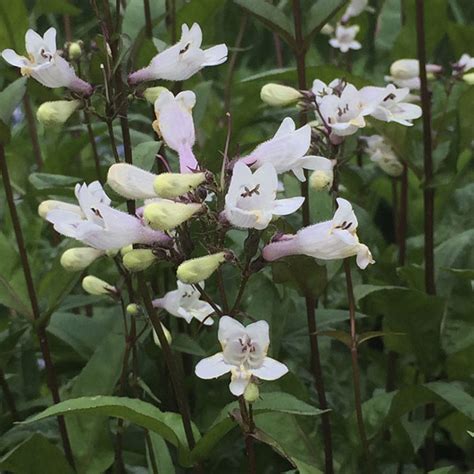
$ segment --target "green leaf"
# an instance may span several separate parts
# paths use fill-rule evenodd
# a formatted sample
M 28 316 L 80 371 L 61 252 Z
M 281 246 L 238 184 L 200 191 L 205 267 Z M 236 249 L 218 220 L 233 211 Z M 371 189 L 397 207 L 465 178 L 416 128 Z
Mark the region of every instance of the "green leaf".
M 294 45 L 294 30 L 293 25 L 288 17 L 279 9 L 276 6 L 272 5 L 264 0 L 235 0 L 233 2 L 242 7 L 242 8 L 256 17 L 268 28 L 272 31 L 277 33 L 290 45 Z
M 320 336 L 327 336 L 331 338 L 335 339 L 347 346 L 350 350 L 351 346 L 351 337 L 349 333 L 341 330 L 328 330 L 326 331 L 319 331 L 317 334 Z
M 401 21 L 400 2 L 399 0 L 385 0 L 382 6 L 380 13 L 378 17 L 377 28 L 375 35 L 375 44 L 376 48 L 382 51 L 390 51 L 392 48 L 395 40 L 398 35 L 402 25 Z
M 402 336 L 406 334 L 402 333 L 388 332 L 378 331 L 369 331 L 358 335 L 357 338 L 357 344 L 359 345 L 370 340 L 374 338 L 389 336 Z
M 35 189 L 43 191 L 47 191 L 51 192 L 59 188 L 62 189 L 65 187 L 72 188 L 76 184 L 82 180 L 82 178 L 61 175 L 57 174 L 39 173 L 33 173 L 29 176 L 29 180 Z
M 10 133 L 9 129 L 10 125 L 10 120 L 13 113 L 18 104 L 22 99 L 26 91 L 26 78 L 24 77 L 18 79 L 5 88 L 0 94 L 0 143 L 8 143 L 10 137 Z M 0 23 L 1 21 L 1 14 L 0 16 Z M 2 1 L 0 0 L 0 6 Z M 1 34 L 1 28 L 0 30 L 0 36 Z
M 193 355 L 200 356 L 206 356 L 206 352 L 204 350 L 195 339 L 191 338 L 188 334 L 181 333 L 174 337 L 172 343 L 172 348 L 177 351 Z
M 178 449 L 180 459 L 184 466 L 189 466 L 189 454 L 182 424 L 181 416 L 177 413 L 163 412 L 154 406 L 140 400 L 123 397 L 101 396 L 83 397 L 64 401 L 48 408 L 24 423 L 30 423 L 42 420 L 51 416 L 77 414 L 85 414 L 121 418 L 157 433 Z M 199 438 L 199 433 L 195 427 L 195 437 Z
M 38 474 L 39 465 L 42 473 L 50 473 L 73 474 L 73 472 L 60 448 L 51 443 L 45 436 L 35 433 L 6 454 L 0 461 L 0 469 L 20 474 Z
M 161 146 L 161 142 L 157 141 L 148 141 L 139 144 L 133 148 L 133 159 L 134 165 L 138 167 L 147 171 L 151 170 L 156 160 L 156 156 Z
M 8 330 L 2 331 L 0 334 L 0 367 L 4 370 L 9 360 L 15 350 L 17 344 L 19 340 L 26 330 L 26 326 L 23 327 L 12 332 Z
M 24 50 L 24 36 L 28 26 L 28 13 L 25 7 L 23 0 L 16 0 L 13 2 L 6 0 L 0 0 L 0 50 L 7 48 L 15 49 L 20 55 Z
M 317 416 L 325 412 L 306 403 L 289 394 L 281 392 L 269 392 L 261 394 L 261 399 L 253 404 L 253 413 L 256 415 L 271 412 L 283 413 L 304 416 Z M 206 459 L 220 439 L 233 429 L 237 425 L 234 419 L 228 415 L 238 409 L 238 402 L 232 402 L 223 409 L 218 417 L 206 434 L 199 440 L 191 453 L 192 458 L 197 461 Z
M 67 0 L 37 0 L 35 6 L 34 10 L 37 16 L 44 14 L 54 13 L 59 14 L 64 14 L 73 16 L 77 15 L 81 12 L 80 8 L 73 5 Z
M 323 27 L 326 24 L 348 3 L 348 0 L 317 0 L 311 8 L 308 15 L 307 14 L 308 20 L 305 29 L 305 42 L 308 46 L 312 39 Z
M 175 468 L 167 445 L 164 439 L 159 435 L 153 432 L 149 432 L 149 435 L 152 447 L 158 473 L 164 473 L 175 474 Z M 151 459 L 148 446 L 147 447 L 147 454 L 148 472 L 154 472 L 152 466 Z
M 424 386 L 445 401 L 454 408 L 470 419 L 472 421 L 474 421 L 474 397 L 473 397 L 465 391 L 457 384 L 439 381 L 426 384 Z

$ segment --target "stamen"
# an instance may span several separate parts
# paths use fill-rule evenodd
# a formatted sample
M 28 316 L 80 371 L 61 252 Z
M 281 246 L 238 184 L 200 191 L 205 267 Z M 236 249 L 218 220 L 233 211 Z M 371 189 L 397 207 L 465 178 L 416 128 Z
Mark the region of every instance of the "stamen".
M 260 188 L 260 184 L 257 184 L 254 188 L 250 190 L 248 187 L 244 187 L 245 191 L 245 192 L 241 194 L 241 197 L 245 198 L 246 197 L 251 197 L 253 194 L 260 195 L 259 188 Z

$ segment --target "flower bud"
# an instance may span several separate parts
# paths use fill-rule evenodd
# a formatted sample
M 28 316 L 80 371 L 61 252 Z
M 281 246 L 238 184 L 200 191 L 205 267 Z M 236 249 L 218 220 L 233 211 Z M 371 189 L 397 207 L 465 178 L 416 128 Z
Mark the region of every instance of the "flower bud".
M 89 247 L 81 247 L 79 248 L 72 248 L 65 251 L 60 258 L 60 262 L 64 269 L 71 271 L 80 271 L 85 269 L 91 264 L 98 258 L 104 255 L 104 251 L 96 249 Z
M 148 249 L 134 249 L 126 253 L 123 257 L 123 263 L 126 269 L 131 272 L 137 272 L 142 271 L 150 267 L 155 260 L 155 256 L 154 256 L 152 251 Z
M 397 177 L 401 175 L 403 171 L 403 166 L 401 162 L 394 156 L 393 157 L 389 155 L 385 155 L 374 159 L 374 157 L 370 158 L 387 174 L 393 177 Z
M 85 277 L 82 281 L 83 290 L 92 295 L 108 295 L 117 293 L 117 289 L 113 286 L 102 280 L 94 276 L 90 275 Z
M 226 259 L 228 254 L 224 252 L 217 253 L 187 260 L 180 264 L 177 270 L 177 277 L 181 282 L 189 284 L 196 284 L 210 277 Z
M 274 106 L 284 106 L 289 105 L 297 101 L 304 96 L 297 90 L 291 87 L 272 83 L 269 83 L 262 87 L 260 95 L 262 101 L 269 105 Z
M 125 163 L 117 163 L 110 166 L 107 176 L 107 183 L 115 192 L 128 199 L 144 199 L 156 197 L 153 187 L 153 183 L 155 178 L 154 174 L 135 166 Z
M 474 73 L 466 73 L 468 74 L 464 74 L 462 78 L 464 82 L 465 82 L 469 85 L 474 85 Z
M 188 173 L 184 174 L 178 173 L 163 173 L 158 175 L 154 180 L 154 190 L 159 197 L 170 199 L 175 198 L 187 193 L 195 189 L 206 180 L 206 175 L 202 172 L 197 173 Z
M 82 53 L 82 47 L 81 42 L 72 42 L 69 44 L 68 51 L 68 55 L 69 59 L 73 61 L 77 61 L 81 57 Z
M 163 331 L 168 344 L 171 344 L 172 340 L 172 336 L 169 330 L 160 322 L 161 327 Z M 153 328 L 153 338 L 154 342 L 157 346 L 161 348 L 161 344 L 159 340 L 158 336 L 155 330 Z
M 318 191 L 323 191 L 328 190 L 332 187 L 334 176 L 333 170 L 315 170 L 311 175 L 309 179 L 309 185 L 313 190 Z
M 134 303 L 131 303 L 127 305 L 126 310 L 127 314 L 131 315 L 132 316 L 136 316 L 140 314 L 141 312 L 141 307 Z
M 153 105 L 154 105 L 159 96 L 163 91 L 168 90 L 164 87 L 160 86 L 155 86 L 157 87 L 151 87 L 146 89 L 143 93 L 143 95 L 148 102 Z
M 73 100 L 71 101 L 63 100 L 52 101 L 41 104 L 37 111 L 37 117 L 38 121 L 47 127 L 65 123 L 81 104 L 80 100 Z
M 331 24 L 327 23 L 321 28 L 320 32 L 321 34 L 328 35 L 328 36 L 332 35 L 334 31 L 334 27 Z
M 122 256 L 123 257 L 128 253 L 134 250 L 133 245 L 131 244 L 129 245 L 121 248 L 120 253 Z
M 74 212 L 81 216 L 82 214 L 81 208 L 77 205 L 71 204 L 64 202 L 56 200 L 46 200 L 41 202 L 38 208 L 38 213 L 41 218 L 46 219 L 47 214 L 51 211 L 56 209 L 63 210 L 70 212 Z
M 253 403 L 258 400 L 259 396 L 259 386 L 252 382 L 250 382 L 245 389 L 244 394 L 244 399 L 249 403 Z
M 396 79 L 402 79 L 402 80 L 414 78 L 419 76 L 419 61 L 416 59 L 401 59 L 394 62 L 390 67 L 390 74 Z M 442 71 L 442 66 L 434 64 L 426 64 L 426 70 L 428 74 L 433 73 L 438 73 Z
M 145 221 L 152 229 L 165 231 L 173 229 L 191 218 L 194 214 L 202 209 L 202 204 L 193 203 L 187 204 L 164 199 L 161 199 L 145 206 L 144 211 L 144 217 Z

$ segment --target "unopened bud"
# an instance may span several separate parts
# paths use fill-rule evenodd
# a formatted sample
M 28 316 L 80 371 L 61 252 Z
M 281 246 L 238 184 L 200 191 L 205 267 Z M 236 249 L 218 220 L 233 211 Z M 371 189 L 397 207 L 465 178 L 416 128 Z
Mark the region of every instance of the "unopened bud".
M 62 255 L 60 261 L 61 265 L 68 271 L 80 271 L 85 269 L 91 264 L 98 258 L 104 255 L 104 251 L 96 249 L 89 247 L 81 247 L 79 248 L 74 248 L 66 250 Z
M 127 253 L 123 257 L 123 263 L 126 269 L 131 272 L 137 272 L 142 271 L 146 269 L 152 265 L 155 260 L 155 256 L 154 256 L 152 251 L 148 249 L 134 249 Z
M 160 324 L 168 344 L 171 344 L 172 340 L 172 336 L 169 330 L 160 322 Z M 161 344 L 157 334 L 155 330 L 153 328 L 153 338 L 154 342 L 157 346 L 161 348 Z
M 38 121 L 47 127 L 65 123 L 81 104 L 80 100 L 73 100 L 71 101 L 63 100 L 52 101 L 41 104 L 37 111 L 37 117 Z
M 382 155 L 370 158 L 387 174 L 393 177 L 397 177 L 401 175 L 403 171 L 403 166 L 401 162 L 397 159 L 395 155 L 388 154 L 386 155 Z
M 82 281 L 83 290 L 92 295 L 108 295 L 117 293 L 117 289 L 103 280 L 91 275 L 85 277 Z
M 163 198 L 171 199 L 182 195 L 195 189 L 206 180 L 206 175 L 202 172 L 197 173 L 187 173 L 183 174 L 179 173 L 163 173 L 158 175 L 154 180 L 154 190 L 157 195 Z
M 244 394 L 244 399 L 249 403 L 253 403 L 257 401 L 259 397 L 259 386 L 252 382 L 250 382 L 245 389 Z
M 309 179 L 309 185 L 313 190 L 318 191 L 324 191 L 329 189 L 332 187 L 334 176 L 333 170 L 315 170 L 311 175 Z
M 274 106 L 284 106 L 289 105 L 297 101 L 303 97 L 301 93 L 297 90 L 293 88 L 288 86 L 270 83 L 262 87 L 260 95 L 262 101 L 269 105 Z
M 156 175 L 140 168 L 126 163 L 117 163 L 112 165 L 109 169 L 107 177 L 107 183 L 115 192 L 128 199 L 144 199 L 156 197 L 153 187 L 153 183 Z
M 228 254 L 224 252 L 217 253 L 187 260 L 180 264 L 177 270 L 177 277 L 181 282 L 189 284 L 196 284 L 209 278 L 226 259 Z
M 38 212 L 39 216 L 45 219 L 47 215 L 50 211 L 58 209 L 58 210 L 62 210 L 75 213 L 81 216 L 83 214 L 80 207 L 77 205 L 67 203 L 62 201 L 54 200 L 46 200 L 41 202 L 38 208 Z
M 196 213 L 202 209 L 202 205 L 197 203 L 191 203 L 187 204 L 164 199 L 161 199 L 145 206 L 144 211 L 144 218 L 147 224 L 152 228 L 156 230 L 167 231 L 175 228 L 189 219 Z
M 69 44 L 68 51 L 68 56 L 70 60 L 76 61 L 81 58 L 82 52 L 82 47 L 81 42 L 73 42 Z
M 390 73 L 392 77 L 396 79 L 400 79 L 404 80 L 414 78 L 419 76 L 419 61 L 416 59 L 401 59 L 394 62 L 390 67 Z M 426 69 L 427 73 L 438 73 L 442 71 L 442 67 L 438 65 L 434 64 L 427 64 Z
M 164 91 L 169 90 L 164 87 L 158 86 L 154 87 L 148 88 L 143 92 L 143 95 L 148 102 L 153 105 L 154 105 L 160 94 Z
M 127 314 L 131 315 L 132 316 L 136 316 L 140 314 L 141 313 L 141 309 L 138 305 L 134 303 L 131 303 L 127 305 L 126 310 Z
M 122 257 L 133 250 L 134 250 L 133 245 L 131 244 L 127 246 L 121 248 L 120 253 L 122 256 Z
M 464 82 L 465 82 L 469 85 L 474 85 L 474 72 L 472 73 L 470 73 L 464 74 L 462 78 Z
M 334 31 L 334 27 L 331 24 L 327 23 L 320 29 L 321 34 L 328 35 L 332 35 Z

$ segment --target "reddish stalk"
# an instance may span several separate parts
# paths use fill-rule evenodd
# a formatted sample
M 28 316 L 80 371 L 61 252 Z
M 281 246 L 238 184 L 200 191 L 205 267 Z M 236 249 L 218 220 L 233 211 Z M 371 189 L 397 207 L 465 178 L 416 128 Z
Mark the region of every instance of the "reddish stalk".
M 54 404 L 60 403 L 59 387 L 54 366 L 52 360 L 45 327 L 41 322 L 41 315 L 28 256 L 21 226 L 15 203 L 7 164 L 5 154 L 4 146 L 0 143 L 0 165 L 4 187 L 13 227 L 18 247 L 19 253 L 31 306 L 33 318 L 36 324 L 36 331 L 40 348 L 45 364 L 48 386 L 51 392 Z M 57 417 L 62 442 L 66 458 L 71 466 L 74 467 L 74 460 L 64 418 L 62 415 Z

